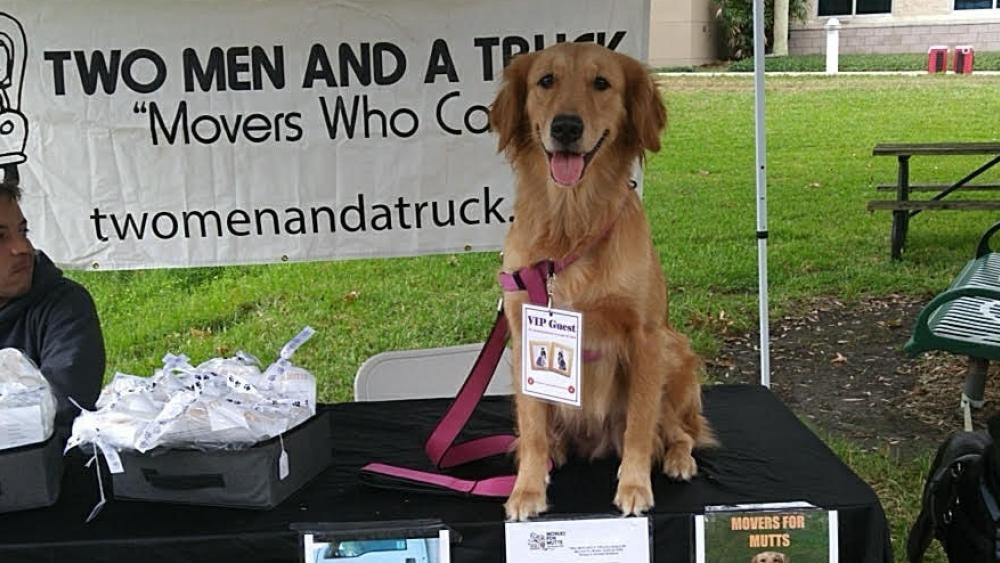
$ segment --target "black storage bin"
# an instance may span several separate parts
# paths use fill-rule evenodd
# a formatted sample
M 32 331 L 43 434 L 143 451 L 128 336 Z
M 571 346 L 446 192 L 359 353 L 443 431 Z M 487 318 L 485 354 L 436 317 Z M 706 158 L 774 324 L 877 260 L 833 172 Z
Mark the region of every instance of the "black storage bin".
M 58 437 L 58 433 L 54 433 L 47 441 L 0 451 L 0 513 L 44 507 L 54 504 L 58 499 L 63 472 L 63 454 L 64 440 Z
M 329 412 L 320 412 L 282 437 L 288 460 L 288 476 L 279 480 L 279 459 L 281 452 L 281 440 L 277 437 L 244 450 L 232 451 L 165 450 L 142 454 L 135 452 L 121 452 L 124 472 L 112 475 L 114 498 L 160 502 L 256 509 L 272 509 L 328 467 L 332 460 L 332 439 Z

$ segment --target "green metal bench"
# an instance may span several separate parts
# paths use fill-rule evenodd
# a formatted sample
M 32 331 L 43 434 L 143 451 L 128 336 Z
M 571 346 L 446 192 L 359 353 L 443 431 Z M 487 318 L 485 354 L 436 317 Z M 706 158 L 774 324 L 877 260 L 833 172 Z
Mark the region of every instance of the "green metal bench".
M 975 258 L 968 262 L 946 291 L 938 295 L 923 308 L 917 320 L 911 337 L 903 349 L 912 356 L 928 350 L 941 350 L 968 356 L 969 366 L 960 404 L 967 413 L 970 407 L 982 407 L 989 360 L 1000 360 L 1000 252 L 994 252 L 990 246 L 990 239 L 1000 228 L 999 221 L 985 232 L 978 243 Z

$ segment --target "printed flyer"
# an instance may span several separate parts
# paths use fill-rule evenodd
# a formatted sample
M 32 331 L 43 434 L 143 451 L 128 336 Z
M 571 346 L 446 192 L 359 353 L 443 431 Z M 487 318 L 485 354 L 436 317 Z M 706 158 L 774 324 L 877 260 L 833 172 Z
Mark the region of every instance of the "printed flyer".
M 623 518 L 622 517 L 564 520 L 539 520 L 527 522 L 509 522 L 505 524 L 506 561 L 521 563 L 649 563 L 651 559 L 650 539 L 651 535 L 650 520 L 646 517 Z

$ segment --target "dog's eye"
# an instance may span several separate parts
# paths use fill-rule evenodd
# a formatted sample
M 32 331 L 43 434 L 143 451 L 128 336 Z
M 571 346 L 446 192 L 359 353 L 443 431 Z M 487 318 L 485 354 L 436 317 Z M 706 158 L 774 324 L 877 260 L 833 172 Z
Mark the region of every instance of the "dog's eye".
M 597 76 L 594 80 L 593 85 L 596 90 L 601 91 L 607 90 L 611 86 L 609 82 L 605 78 L 601 76 Z
M 547 89 L 552 87 L 554 83 L 555 78 L 553 74 L 549 73 L 540 78 L 537 84 L 541 87 Z

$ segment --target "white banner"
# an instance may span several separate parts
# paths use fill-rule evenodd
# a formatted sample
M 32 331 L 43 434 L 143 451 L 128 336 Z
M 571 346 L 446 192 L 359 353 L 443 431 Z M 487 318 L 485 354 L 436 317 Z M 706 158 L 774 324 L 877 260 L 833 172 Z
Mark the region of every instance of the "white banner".
M 33 241 L 63 266 L 94 269 L 187 266 L 408 255 L 498 248 L 512 213 L 512 175 L 487 128 L 488 112 L 505 58 L 562 41 L 594 41 L 644 60 L 647 48 L 649 0 L 549 0 L 480 1 L 452 0 L 263 1 L 5 0 L 0 17 L 0 166 L 19 173 Z

